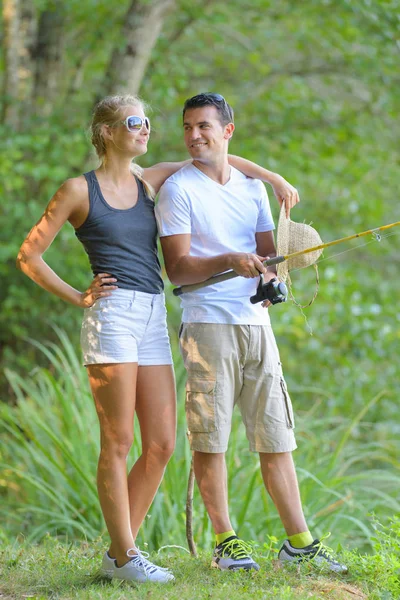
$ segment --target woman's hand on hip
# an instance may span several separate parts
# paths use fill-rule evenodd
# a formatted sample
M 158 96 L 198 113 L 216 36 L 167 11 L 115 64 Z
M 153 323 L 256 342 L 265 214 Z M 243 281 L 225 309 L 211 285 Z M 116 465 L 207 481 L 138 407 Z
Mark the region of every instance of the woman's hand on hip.
M 110 296 L 112 291 L 118 288 L 118 286 L 112 284 L 118 280 L 111 275 L 106 273 L 101 273 L 96 275 L 91 284 L 87 290 L 81 294 L 81 301 L 80 306 L 83 308 L 88 308 L 92 306 L 98 299 Z

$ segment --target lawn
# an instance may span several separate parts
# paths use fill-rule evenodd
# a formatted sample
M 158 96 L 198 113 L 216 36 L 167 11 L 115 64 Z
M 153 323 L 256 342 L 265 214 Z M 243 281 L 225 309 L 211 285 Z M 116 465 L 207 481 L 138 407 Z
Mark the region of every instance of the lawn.
M 328 600 L 363 599 L 395 599 L 400 592 L 399 581 L 393 571 L 393 564 L 389 564 L 387 555 L 361 556 L 353 551 L 342 555 L 351 569 L 347 576 L 339 576 L 319 570 L 308 565 L 283 567 L 275 558 L 258 549 L 257 558 L 261 566 L 260 572 L 222 572 L 210 568 L 210 552 L 202 551 L 196 559 L 190 556 L 184 548 L 161 548 L 158 553 L 152 553 L 151 559 L 161 565 L 172 568 L 176 578 L 174 582 L 167 584 L 134 584 L 118 581 L 108 581 L 100 578 L 98 571 L 101 555 L 105 548 L 103 539 L 93 543 L 65 544 L 49 536 L 38 546 L 19 541 L 2 549 L 0 553 L 0 596 L 2 600 L 19 599 L 23 598 L 69 600 L 81 599 L 90 600 L 99 599 L 120 600 L 132 598 L 176 600 L 213 599 L 217 600 L 274 599 L 296 600 L 324 598 Z

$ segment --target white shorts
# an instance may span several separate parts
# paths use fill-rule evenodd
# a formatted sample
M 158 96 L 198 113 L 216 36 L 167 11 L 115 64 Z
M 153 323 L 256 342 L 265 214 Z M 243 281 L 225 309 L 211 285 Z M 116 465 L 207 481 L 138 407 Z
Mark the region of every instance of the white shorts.
M 81 332 L 81 343 L 85 366 L 93 364 L 120 363 L 134 362 L 143 366 L 172 364 L 172 358 L 166 320 L 165 294 L 153 294 L 123 289 L 118 289 L 113 291 L 111 296 L 97 300 L 90 308 L 84 310 L 84 315 Z

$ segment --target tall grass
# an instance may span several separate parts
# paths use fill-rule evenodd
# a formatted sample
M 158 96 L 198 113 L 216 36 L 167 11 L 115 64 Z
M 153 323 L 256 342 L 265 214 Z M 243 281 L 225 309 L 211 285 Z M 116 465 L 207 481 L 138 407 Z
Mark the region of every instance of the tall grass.
M 98 424 L 85 373 L 70 342 L 62 331 L 58 331 L 60 345 L 37 346 L 47 355 L 48 368 L 36 369 L 23 378 L 10 370 L 6 374 L 17 399 L 14 405 L 0 403 L 0 515 L 4 530 L 3 535 L 13 536 L 20 532 L 31 541 L 41 540 L 47 533 L 56 536 L 93 540 L 105 532 L 97 498 L 95 476 L 99 446 Z M 400 511 L 400 466 L 395 437 L 389 421 L 378 425 L 367 421 L 370 411 L 391 400 L 385 390 L 375 395 L 352 417 L 336 414 L 334 397 L 324 389 L 296 387 L 296 398 L 307 397 L 308 409 L 300 413 L 297 420 L 297 438 L 300 449 L 295 455 L 305 513 L 312 532 L 321 535 L 330 530 L 336 543 L 365 550 L 372 546 L 374 530 L 368 515 L 373 513 L 381 520 Z M 235 415 L 229 451 L 227 455 L 231 514 L 235 528 L 247 539 L 256 540 L 262 547 L 268 536 L 283 537 L 283 530 L 275 509 L 263 486 L 257 457 L 249 452 L 239 417 Z M 154 549 L 167 544 L 185 545 L 185 495 L 191 456 L 185 434 L 184 399 L 184 371 L 180 359 L 176 355 L 176 372 L 179 404 L 177 448 L 138 539 L 139 545 Z M 194 533 L 200 548 L 212 543 L 211 527 L 197 490 L 194 499 Z M 140 433 L 135 422 L 135 440 L 129 461 L 133 461 L 140 453 Z

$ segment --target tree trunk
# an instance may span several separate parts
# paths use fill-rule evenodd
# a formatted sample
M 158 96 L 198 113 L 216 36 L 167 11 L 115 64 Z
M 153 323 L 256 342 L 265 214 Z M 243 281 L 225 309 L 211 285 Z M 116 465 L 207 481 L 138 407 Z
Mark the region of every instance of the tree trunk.
M 127 13 L 121 34 L 124 44 L 114 50 L 106 73 L 102 90 L 107 94 L 126 93 L 137 94 L 153 48 L 157 40 L 167 13 L 175 6 L 175 0 L 133 0 Z
M 21 44 L 20 53 L 20 71 L 19 96 L 22 102 L 21 106 L 24 114 L 32 114 L 34 111 L 34 105 L 32 100 L 35 70 L 35 64 L 33 58 L 33 54 L 37 37 L 38 23 L 37 11 L 32 0 L 21 0 L 20 23 L 20 40 Z
M 4 97 L 2 115 L 2 122 L 17 129 L 19 120 L 18 101 L 19 67 L 19 57 L 20 59 L 19 46 L 20 10 L 20 0 L 3 0 L 4 41 L 4 54 L 5 70 L 3 84 L 3 93 Z
M 34 56 L 36 63 L 36 68 L 33 95 L 37 113 L 43 116 L 49 116 L 53 109 L 53 102 L 56 98 L 61 75 L 62 73 L 61 63 L 64 37 L 63 26 L 63 17 L 64 13 L 62 5 L 58 5 L 56 9 L 44 11 L 40 16 L 37 35 L 37 41 L 34 50 Z

